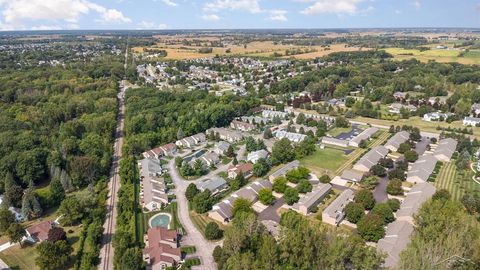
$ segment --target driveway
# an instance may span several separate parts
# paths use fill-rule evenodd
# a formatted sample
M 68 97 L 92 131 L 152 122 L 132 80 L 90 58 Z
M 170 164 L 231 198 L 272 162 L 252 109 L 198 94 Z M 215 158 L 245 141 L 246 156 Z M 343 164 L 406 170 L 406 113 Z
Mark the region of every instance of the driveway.
M 349 140 L 356 136 L 362 132 L 362 129 L 356 124 L 352 124 L 352 128 L 351 131 L 342 133 L 335 137 L 336 139 L 345 140 Z
M 274 204 L 268 207 L 259 214 L 259 219 L 263 221 L 264 220 L 269 220 L 274 221 L 278 223 L 280 222 L 280 217 L 277 212 L 278 209 L 285 203 L 283 197 L 282 197 L 278 199 L 277 199 Z
M 188 245 L 196 245 L 196 254 L 203 264 L 192 269 L 206 269 L 204 270 L 218 269 L 212 255 L 214 249 L 217 244 L 206 240 L 202 234 L 193 223 L 189 215 L 188 203 L 185 194 L 188 185 L 194 181 L 185 181 L 179 174 L 175 166 L 175 160 L 171 159 L 168 164 L 171 177 L 176 187 L 175 192 L 177 204 L 178 217 L 180 222 L 187 233 L 182 239 L 182 243 Z
M 427 147 L 430 143 L 430 139 L 429 139 L 426 137 L 422 137 L 420 141 L 416 143 L 414 150 L 418 155 L 419 157 L 423 155 L 427 148 Z

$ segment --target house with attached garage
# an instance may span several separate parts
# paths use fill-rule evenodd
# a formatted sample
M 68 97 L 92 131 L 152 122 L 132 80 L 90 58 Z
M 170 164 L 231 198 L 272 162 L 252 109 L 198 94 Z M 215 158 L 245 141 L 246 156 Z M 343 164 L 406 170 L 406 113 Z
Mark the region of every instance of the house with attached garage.
M 463 121 L 463 125 L 468 126 L 476 126 L 474 127 L 480 126 L 480 118 L 472 117 L 465 117 Z
M 240 164 L 235 165 L 237 166 L 232 166 L 227 170 L 228 176 L 228 178 L 233 179 L 234 179 L 240 174 L 244 174 L 242 175 L 246 178 L 248 178 L 252 176 L 253 168 L 253 164 L 249 163 L 244 163 Z
M 390 150 L 390 151 L 395 152 L 397 151 L 401 144 L 406 142 L 409 140 L 410 134 L 406 131 L 400 131 L 393 136 L 386 142 L 385 147 Z
M 447 113 L 435 112 L 431 112 L 433 113 L 428 113 L 424 114 L 423 119 L 425 121 L 444 121 L 449 117 L 455 115 L 452 113 Z
M 215 146 L 214 150 L 213 150 L 216 154 L 221 155 L 225 155 L 225 154 L 228 150 L 230 146 L 230 143 L 223 141 L 219 141 Z
M 204 133 L 199 133 L 192 136 L 176 141 L 176 146 L 181 147 L 187 148 L 191 148 L 197 145 L 206 141 L 206 137 Z
M 307 138 L 307 135 L 296 133 L 289 132 L 282 130 L 276 130 L 273 135 L 278 139 L 280 140 L 281 139 L 286 138 L 292 142 L 294 143 L 298 143 L 301 142 Z
M 227 189 L 228 189 L 228 185 L 226 181 L 226 180 L 221 177 L 215 177 L 211 179 L 206 179 L 196 184 L 197 188 L 202 192 L 208 189 L 211 193 L 213 195 L 214 195 Z
M 451 138 L 448 138 L 438 141 L 438 145 L 433 154 L 439 161 L 445 162 L 449 162 L 455 151 L 458 143 L 455 139 Z
M 284 176 L 290 171 L 299 167 L 300 166 L 300 162 L 297 160 L 295 160 L 285 165 L 276 171 L 272 173 L 269 177 L 269 180 L 272 181 L 279 177 Z
M 350 145 L 348 146 L 359 147 L 361 141 L 367 141 L 374 135 L 378 132 L 378 128 L 372 127 L 363 131 L 359 134 L 350 140 L 348 144 Z
M 145 209 L 148 209 L 148 211 L 154 211 L 160 209 L 162 205 L 168 204 L 168 189 L 162 177 L 162 168 L 160 164 L 157 159 L 146 158 L 139 161 L 138 165 L 140 174 L 140 202 Z
M 329 184 L 319 184 L 319 185 L 315 187 L 312 191 L 307 193 L 296 203 L 292 206 L 292 209 L 304 215 L 306 215 L 315 207 L 329 194 L 333 187 Z
M 364 176 L 364 172 L 362 172 L 354 170 L 346 169 L 348 170 L 344 170 L 340 178 L 349 182 L 358 183 L 362 180 Z
M 212 128 L 208 130 L 207 129 L 207 134 L 213 134 L 218 135 L 221 140 L 223 140 L 233 143 L 237 142 L 243 139 L 243 136 L 240 132 L 225 128 Z
M 411 167 L 407 173 L 407 176 L 406 181 L 410 182 L 411 183 L 422 183 L 427 182 L 430 176 L 433 172 L 438 161 L 436 157 L 430 154 L 426 154 L 428 155 L 421 156 Z
M 371 168 L 375 165 L 377 165 L 379 161 L 387 155 L 389 151 L 386 147 L 382 146 L 378 146 L 372 149 L 363 156 L 360 159 L 353 167 L 353 169 L 364 173 L 369 172 Z
M 262 117 L 267 118 L 271 118 L 278 117 L 282 119 L 286 118 L 288 115 L 288 113 L 279 111 L 267 110 L 263 110 L 262 113 Z
M 480 114 L 480 103 L 476 103 L 472 105 L 471 110 L 472 114 L 475 116 L 479 116 Z
M 143 259 L 147 264 L 147 269 L 165 269 L 176 265 L 181 262 L 182 256 L 181 251 L 179 247 L 179 238 L 177 232 L 174 230 L 169 230 L 165 228 L 161 227 L 155 227 L 149 229 L 144 239 L 145 245 L 146 246 L 143 251 Z
M 154 158 L 158 159 L 164 156 L 170 156 L 176 153 L 177 148 L 175 144 L 174 143 L 170 143 L 147 151 L 143 153 L 143 156 L 146 158 Z
M 247 161 L 252 163 L 254 164 L 258 162 L 258 160 L 262 159 L 267 159 L 267 158 L 269 154 L 266 150 L 262 149 L 257 151 L 252 152 L 247 155 Z
M 256 129 L 256 126 L 253 124 L 246 122 L 242 122 L 237 120 L 233 120 L 230 125 L 230 128 L 237 130 L 239 130 L 247 132 L 252 131 Z
M 329 205 L 325 209 L 322 213 L 322 221 L 328 224 L 336 226 L 342 221 L 345 216 L 345 208 L 347 204 L 353 201 L 354 197 L 354 192 L 350 189 L 346 189 Z
M 48 239 L 48 234 L 50 230 L 51 229 L 57 225 L 54 221 L 44 221 L 29 227 L 25 230 L 26 234 L 24 240 L 25 241 L 27 241 L 31 243 L 39 243 L 44 241 Z

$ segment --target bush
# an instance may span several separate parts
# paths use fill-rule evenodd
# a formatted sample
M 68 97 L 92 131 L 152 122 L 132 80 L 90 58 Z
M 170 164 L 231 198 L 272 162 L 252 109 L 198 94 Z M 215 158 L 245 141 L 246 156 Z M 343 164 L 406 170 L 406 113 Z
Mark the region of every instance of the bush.
M 312 184 L 307 180 L 302 180 L 298 183 L 297 188 L 298 192 L 301 193 L 306 193 L 312 191 Z
M 360 219 L 360 220 L 357 224 L 357 231 L 362 238 L 367 241 L 371 241 L 376 242 L 381 239 L 385 235 L 384 222 L 383 218 L 375 214 L 369 214 Z
M 285 190 L 284 194 L 284 198 L 285 202 L 289 205 L 293 205 L 294 203 L 298 202 L 299 198 L 298 192 L 297 190 L 290 187 L 289 187 Z
M 372 214 L 376 214 L 383 218 L 384 224 L 387 224 L 395 220 L 392 209 L 390 207 L 388 203 L 380 203 L 375 205 L 371 212 Z
M 365 214 L 364 212 L 365 210 L 362 204 L 353 202 L 348 203 L 345 208 L 346 218 L 349 222 L 354 223 L 356 224 Z
M 404 155 L 405 159 L 409 162 L 416 162 L 414 161 L 418 160 L 418 155 L 415 151 L 411 150 L 407 151 L 406 151 Z
M 217 223 L 213 222 L 210 222 L 206 225 L 205 230 L 205 237 L 209 240 L 217 240 L 223 237 L 223 232 L 219 227 Z
M 377 164 L 372 167 L 370 171 L 375 175 L 381 177 L 385 176 L 386 174 L 386 169 L 380 165 Z
M 287 188 L 287 179 L 284 177 L 279 177 L 275 179 L 274 180 L 272 188 L 275 192 L 280 193 L 284 193 L 286 188 Z
M 369 210 L 373 208 L 375 204 L 375 200 L 371 191 L 363 189 L 365 190 L 361 190 L 355 194 L 354 200 L 357 204 L 358 203 L 362 204 L 365 209 Z
M 360 182 L 360 184 L 363 188 L 368 189 L 370 190 L 375 188 L 378 184 L 379 182 L 378 177 L 374 176 L 370 176 L 365 178 Z
M 320 182 L 326 184 L 326 183 L 330 183 L 331 179 L 330 176 L 326 175 L 324 175 L 320 177 L 319 180 Z
M 275 198 L 272 193 L 272 190 L 265 188 L 262 189 L 258 191 L 258 197 L 261 203 L 265 205 L 272 205 L 275 200 Z
M 451 195 L 449 191 L 445 189 L 441 189 L 437 191 L 436 192 L 432 197 L 433 200 L 441 200 L 445 201 L 450 199 L 451 197 Z
M 393 195 L 403 195 L 402 183 L 401 181 L 397 179 L 392 179 L 394 180 L 389 180 L 386 190 L 388 194 Z

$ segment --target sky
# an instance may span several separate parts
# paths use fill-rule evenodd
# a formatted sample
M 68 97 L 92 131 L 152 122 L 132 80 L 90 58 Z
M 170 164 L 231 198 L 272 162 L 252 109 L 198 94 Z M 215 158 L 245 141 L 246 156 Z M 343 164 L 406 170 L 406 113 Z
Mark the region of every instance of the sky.
M 421 27 L 467 27 L 480 28 L 480 0 L 195 0 L 191 1 L 183 0 L 0 0 L 0 30 L 60 30 L 83 29 L 147 29 L 151 30 L 170 29 L 252 29 L 281 28 L 368 28 Z

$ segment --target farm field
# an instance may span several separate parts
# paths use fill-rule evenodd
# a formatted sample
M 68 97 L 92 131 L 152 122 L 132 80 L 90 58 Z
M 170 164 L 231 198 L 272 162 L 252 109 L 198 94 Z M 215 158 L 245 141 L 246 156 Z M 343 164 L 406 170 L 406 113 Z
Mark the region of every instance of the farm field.
M 384 51 L 393 55 L 395 59 L 402 60 L 410 59 L 415 58 L 423 62 L 427 62 L 431 60 L 434 60 L 438 62 L 456 62 L 464 64 L 480 64 L 480 51 L 471 51 L 467 53 L 461 57 L 460 55 L 461 51 L 453 50 L 437 49 L 433 49 L 425 51 L 421 51 L 417 49 L 390 48 L 389 48 Z
M 472 180 L 473 172 L 471 171 L 462 172 L 458 172 L 454 162 L 449 162 L 444 164 L 440 170 L 434 184 L 438 189 L 444 189 L 448 190 L 451 194 L 454 200 L 460 200 L 466 191 L 480 191 L 480 185 Z

